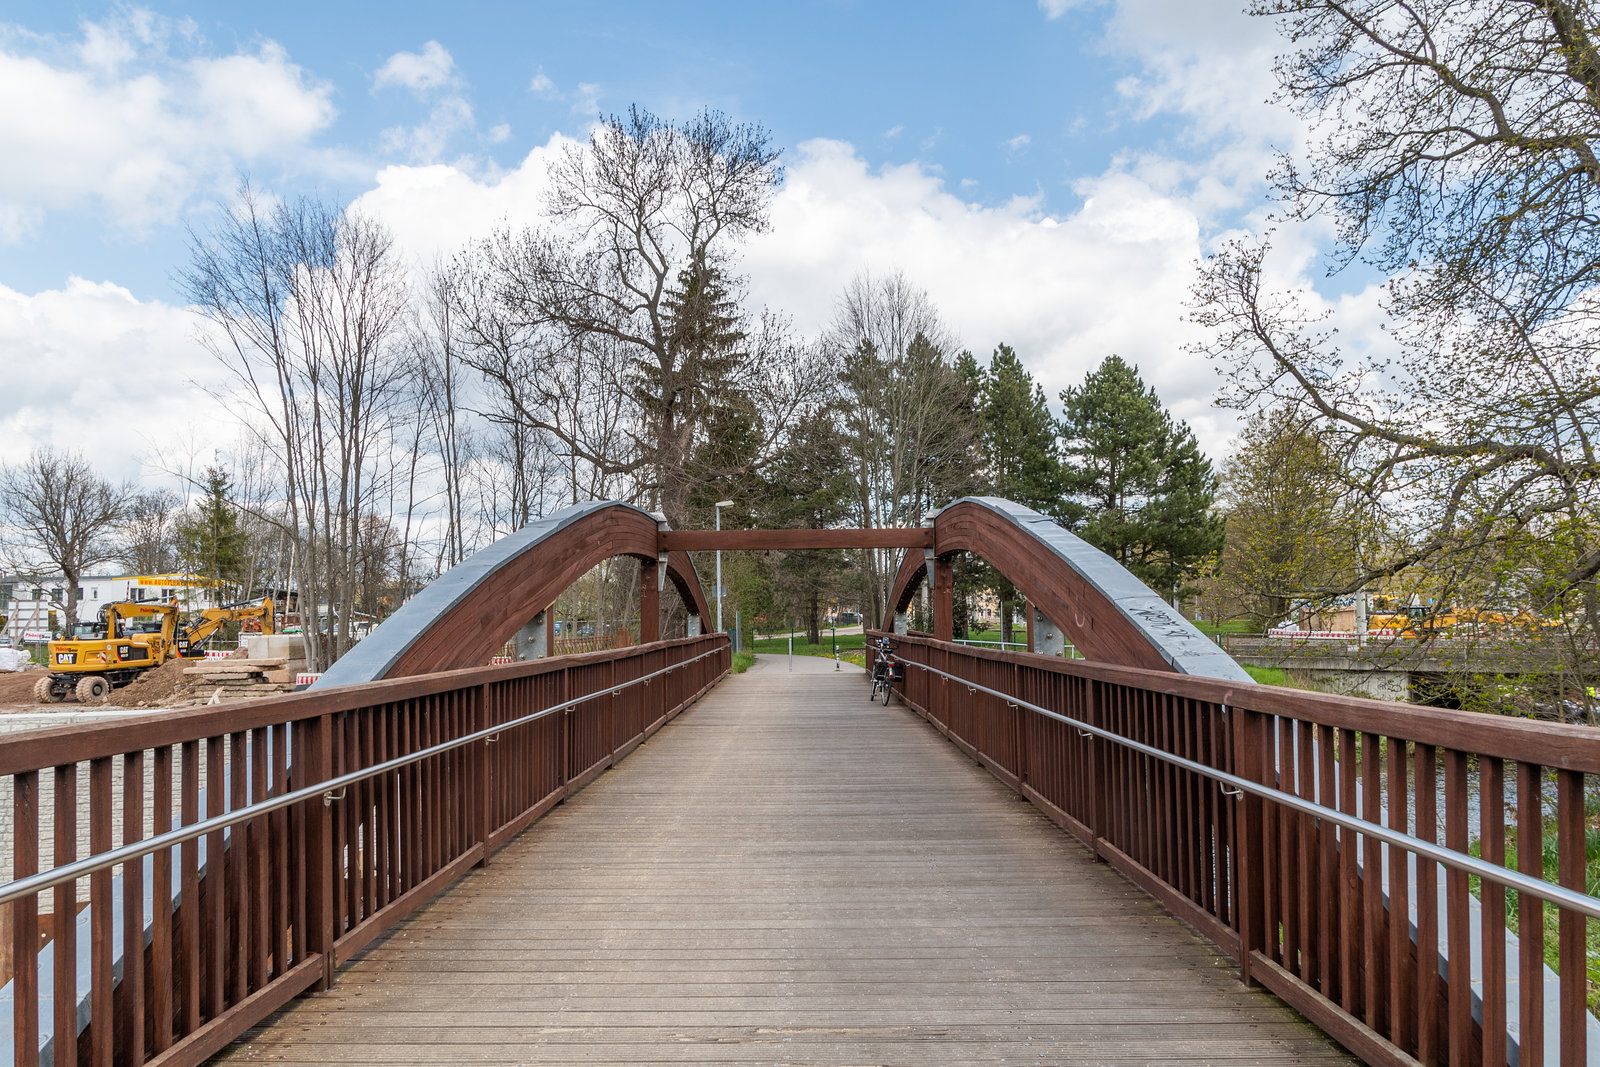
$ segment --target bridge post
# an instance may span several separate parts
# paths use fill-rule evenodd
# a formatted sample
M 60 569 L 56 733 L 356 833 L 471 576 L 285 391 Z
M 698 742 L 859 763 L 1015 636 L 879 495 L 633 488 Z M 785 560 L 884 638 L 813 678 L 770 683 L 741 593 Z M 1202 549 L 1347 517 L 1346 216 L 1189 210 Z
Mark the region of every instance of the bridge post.
M 660 640 L 660 590 L 659 585 L 661 570 L 657 560 L 641 561 L 640 590 L 640 633 L 639 640 L 641 644 L 652 643 Z
M 933 607 L 933 635 L 936 640 L 953 641 L 953 561 L 947 557 L 935 557 L 932 562 Z
M 903 635 L 907 634 L 909 629 L 908 616 L 907 612 L 903 611 L 896 611 L 894 618 L 894 633 L 897 635 Z
M 1049 656 L 1060 656 L 1064 654 L 1066 645 L 1064 634 L 1046 615 L 1035 606 L 1030 605 L 1031 614 L 1029 628 L 1030 642 L 1030 651 Z
M 699 614 L 688 614 L 686 634 L 691 637 L 700 636 L 701 634 L 702 621 Z
M 543 658 L 550 654 L 552 633 L 549 624 L 549 610 L 545 609 L 539 612 L 518 631 L 516 637 L 516 657 L 519 661 Z

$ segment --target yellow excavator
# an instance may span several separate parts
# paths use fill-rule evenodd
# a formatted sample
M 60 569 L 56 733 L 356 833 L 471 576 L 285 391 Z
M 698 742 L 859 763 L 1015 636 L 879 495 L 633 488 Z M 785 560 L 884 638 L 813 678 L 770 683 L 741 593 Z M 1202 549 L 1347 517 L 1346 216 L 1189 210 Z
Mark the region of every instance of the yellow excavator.
M 275 632 L 275 604 L 269 597 L 259 601 L 205 609 L 185 621 L 175 601 L 126 601 L 103 604 L 94 623 L 79 623 L 72 637 L 48 643 L 50 674 L 36 683 L 33 694 L 40 703 L 58 703 L 73 695 L 80 703 L 101 704 L 113 689 L 129 684 L 145 671 L 176 658 L 203 657 L 202 643 L 226 623 L 239 622 L 247 630 L 270 634 Z

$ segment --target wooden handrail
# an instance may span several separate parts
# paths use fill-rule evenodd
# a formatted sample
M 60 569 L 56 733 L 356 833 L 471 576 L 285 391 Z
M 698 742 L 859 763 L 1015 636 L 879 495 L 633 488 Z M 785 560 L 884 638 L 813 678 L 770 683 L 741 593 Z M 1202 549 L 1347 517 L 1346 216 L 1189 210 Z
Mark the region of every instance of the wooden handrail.
M 8 906 L 15 958 L 9 998 L 0 998 L 1 1028 L 16 1064 L 37 1064 L 58 1034 L 70 1035 L 88 1062 L 199 1063 L 306 988 L 328 985 L 337 967 L 614 763 L 699 697 L 728 670 L 731 656 L 727 635 L 713 634 L 600 652 L 298 693 L 277 699 L 28 734 L 0 741 L 0 765 L 12 793 L 13 883 L 85 856 L 86 879 L 36 878 Z M 41 896 L 70 921 L 55 923 L 52 941 L 38 948 Z M 48 991 L 39 987 L 41 953 L 55 976 Z M 80 971 L 77 944 L 91 945 L 88 967 Z M 77 899 L 86 881 L 89 902 L 79 915 Z
M 1019 653 L 1003 653 L 901 634 L 896 658 L 928 669 L 907 671 L 903 699 L 963 749 L 1240 962 L 1242 977 L 1265 985 L 1369 1062 L 1584 1063 L 1600 1054 L 1600 1026 L 1587 1007 L 1585 924 L 1600 906 L 1585 884 L 1586 793 L 1600 778 L 1600 736 L 1590 728 L 1501 718 Z M 1555 840 L 1561 856 L 1557 871 L 1544 869 L 1546 841 Z M 1520 937 L 1507 930 L 1507 901 L 1516 903 Z M 1515 840 L 1538 842 L 1508 861 Z M 1468 878 L 1488 872 L 1477 898 Z

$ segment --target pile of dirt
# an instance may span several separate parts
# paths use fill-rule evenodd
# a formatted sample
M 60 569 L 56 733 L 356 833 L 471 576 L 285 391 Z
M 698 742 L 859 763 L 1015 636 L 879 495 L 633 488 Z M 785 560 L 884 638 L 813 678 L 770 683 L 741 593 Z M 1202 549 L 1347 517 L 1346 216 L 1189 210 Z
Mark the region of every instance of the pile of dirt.
M 195 664 L 196 660 L 175 658 L 162 665 L 143 672 L 135 681 L 126 686 L 113 690 L 108 703 L 125 707 L 145 706 L 162 703 L 172 698 L 177 687 L 186 685 L 192 680 L 183 675 L 184 668 Z
M 41 669 L 19 672 L 0 672 L 0 705 L 35 704 L 33 689 L 38 679 L 46 677 L 46 672 Z

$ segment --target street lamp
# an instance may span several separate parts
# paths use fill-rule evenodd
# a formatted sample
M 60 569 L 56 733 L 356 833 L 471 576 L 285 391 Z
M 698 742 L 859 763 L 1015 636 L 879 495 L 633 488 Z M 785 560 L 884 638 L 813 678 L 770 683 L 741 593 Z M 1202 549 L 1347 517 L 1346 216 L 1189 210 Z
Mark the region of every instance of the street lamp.
M 721 557 L 720 547 L 716 552 L 716 581 L 717 603 L 717 616 L 716 620 L 717 632 L 723 632 L 723 591 Z M 720 533 L 720 508 L 734 506 L 734 501 L 725 499 L 714 504 L 716 520 L 716 530 Z

